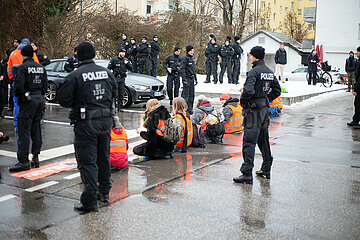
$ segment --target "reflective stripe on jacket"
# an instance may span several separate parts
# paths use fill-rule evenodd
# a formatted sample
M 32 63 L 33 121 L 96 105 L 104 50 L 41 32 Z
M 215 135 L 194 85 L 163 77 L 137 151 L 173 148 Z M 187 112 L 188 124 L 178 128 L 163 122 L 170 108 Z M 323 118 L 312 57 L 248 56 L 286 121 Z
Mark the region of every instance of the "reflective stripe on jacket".
M 229 121 L 225 123 L 225 133 L 232 133 L 237 132 L 243 130 L 243 119 L 244 119 L 242 115 L 242 108 L 239 103 L 238 106 L 229 105 L 225 106 L 228 107 L 232 110 L 233 114 L 232 115 L 229 119 Z
M 156 134 L 160 136 L 164 136 L 164 133 L 166 129 L 165 121 L 161 119 L 159 119 L 159 122 L 157 126 L 156 133 Z
M 128 160 L 127 149 L 128 141 L 127 134 L 124 128 L 123 126 L 122 129 L 122 134 L 116 133 L 116 130 L 121 130 L 119 129 L 114 129 L 111 131 L 110 150 L 110 162 L 112 166 L 123 168 L 128 166 Z
M 270 104 L 270 108 L 274 108 L 278 107 L 280 109 L 284 108 L 283 107 L 283 101 L 281 97 L 282 96 L 278 96 L 277 98 L 273 100 Z
M 207 118 L 207 113 L 204 112 L 204 116 L 203 119 L 198 123 L 200 124 L 203 131 L 206 131 L 208 129 L 206 120 Z
M 193 130 L 192 121 L 188 118 L 185 116 L 187 127 L 187 146 L 190 146 L 192 142 L 193 136 Z M 184 126 L 182 133 L 183 131 L 183 133 L 180 140 L 179 141 L 176 145 L 177 147 L 182 148 L 183 146 L 185 130 L 185 122 L 183 118 L 180 114 L 174 115 L 181 121 L 183 126 Z

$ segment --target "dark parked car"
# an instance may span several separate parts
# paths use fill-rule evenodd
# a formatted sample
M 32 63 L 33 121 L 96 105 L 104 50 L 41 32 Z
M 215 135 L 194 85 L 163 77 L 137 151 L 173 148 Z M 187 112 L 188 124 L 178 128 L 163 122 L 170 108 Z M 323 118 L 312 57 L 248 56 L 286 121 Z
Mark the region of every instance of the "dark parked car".
M 134 103 L 140 103 L 145 102 L 152 98 L 160 100 L 165 98 L 165 91 L 163 82 L 151 76 L 140 74 L 135 73 L 128 71 L 126 80 L 125 85 L 126 85 L 124 99 L 124 107 L 130 107 Z M 45 67 L 47 72 L 48 78 L 48 90 L 45 96 L 47 101 L 56 101 L 56 95 L 59 85 L 65 81 L 65 78 L 69 73 L 64 70 L 64 65 L 67 59 L 53 59 L 50 64 Z M 96 59 L 95 63 L 106 68 L 108 66 L 109 60 L 101 59 Z

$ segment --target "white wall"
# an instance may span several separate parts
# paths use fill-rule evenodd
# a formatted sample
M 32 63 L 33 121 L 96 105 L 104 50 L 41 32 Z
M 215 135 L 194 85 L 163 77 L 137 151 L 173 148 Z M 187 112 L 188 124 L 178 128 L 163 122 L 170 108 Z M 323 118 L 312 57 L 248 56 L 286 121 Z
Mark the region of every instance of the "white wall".
M 355 52 L 356 48 L 360 45 L 360 35 L 359 31 L 360 17 L 360 0 L 348 0 L 344 1 L 336 0 L 317 0 L 316 21 L 315 45 L 323 45 L 324 61 L 328 61 L 333 67 L 340 68 L 342 73 L 344 70 L 345 60 L 348 56 L 348 52 L 351 50 Z
M 240 44 L 244 51 L 244 54 L 241 59 L 241 71 L 242 75 L 251 69 L 247 69 L 247 53 L 249 53 L 252 47 L 257 46 L 261 46 L 265 48 L 265 54 L 272 54 L 275 56 L 276 51 L 279 49 L 279 45 L 280 43 L 269 37 L 265 34 L 261 33 L 243 43 Z M 285 68 L 285 71 L 291 71 L 300 66 L 301 66 L 301 56 L 293 49 L 288 47 L 288 46 L 284 46 L 287 53 L 287 58 L 288 62 Z M 259 37 L 265 37 L 265 43 L 260 45 L 259 41 Z M 272 70 L 275 71 L 275 69 Z

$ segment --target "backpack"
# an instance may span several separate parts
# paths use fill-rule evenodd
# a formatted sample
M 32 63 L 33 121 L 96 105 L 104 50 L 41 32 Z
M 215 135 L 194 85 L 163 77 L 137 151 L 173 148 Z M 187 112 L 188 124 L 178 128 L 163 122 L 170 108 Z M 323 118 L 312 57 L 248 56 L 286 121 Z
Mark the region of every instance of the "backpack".
M 221 141 L 225 131 L 225 125 L 223 121 L 224 117 L 221 113 L 219 117 L 219 115 L 216 111 L 215 109 L 214 111 L 208 114 L 205 120 L 207 127 L 206 135 L 212 140 L 212 142 L 216 143 L 216 137 L 221 136 Z
M 165 126 L 166 126 L 164 134 L 164 140 L 175 145 L 181 138 L 183 129 L 183 127 L 182 123 L 178 118 L 174 117 L 173 118 L 169 118 L 166 120 L 165 121 Z
M 199 148 L 204 148 L 206 147 L 204 141 L 204 136 L 202 131 L 200 131 L 200 128 L 202 128 L 194 123 L 192 123 L 193 127 L 193 139 L 191 144 L 190 147 Z

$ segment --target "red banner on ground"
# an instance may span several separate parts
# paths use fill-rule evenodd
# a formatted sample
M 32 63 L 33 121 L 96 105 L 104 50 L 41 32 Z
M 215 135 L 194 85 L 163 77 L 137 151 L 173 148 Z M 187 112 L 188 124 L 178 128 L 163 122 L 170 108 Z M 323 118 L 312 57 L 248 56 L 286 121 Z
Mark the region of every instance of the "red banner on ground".
M 66 159 L 66 160 L 43 166 L 29 170 L 16 173 L 9 175 L 11 176 L 28 179 L 29 180 L 35 180 L 43 178 L 51 175 L 57 173 L 64 171 L 68 171 L 76 168 L 77 164 L 76 159 Z

